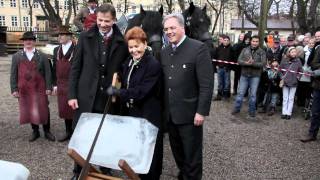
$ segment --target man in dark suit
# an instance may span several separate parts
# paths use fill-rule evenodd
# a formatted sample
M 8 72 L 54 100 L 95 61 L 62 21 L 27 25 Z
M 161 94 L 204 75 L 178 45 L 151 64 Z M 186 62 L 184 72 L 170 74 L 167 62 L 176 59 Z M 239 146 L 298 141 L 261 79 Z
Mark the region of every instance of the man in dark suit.
M 170 45 L 164 48 L 161 54 L 161 62 L 164 74 L 164 89 L 165 117 L 168 123 L 168 128 L 170 143 L 175 160 L 180 171 L 178 176 L 179 180 L 198 180 L 202 178 L 202 159 L 203 125 L 205 116 L 209 115 L 210 108 L 213 89 L 213 80 L 212 76 L 213 72 L 209 50 L 206 45 L 199 41 L 185 37 L 184 20 L 182 14 L 170 14 L 164 18 L 163 22 L 165 35 L 169 38 Z
M 86 112 L 103 113 L 108 97 L 106 90 L 111 84 L 113 75 L 116 72 L 120 69 L 121 65 L 128 56 L 128 51 L 127 46 L 121 33 L 115 24 L 116 12 L 114 7 L 109 4 L 103 4 L 96 10 L 97 14 L 97 24 L 89 30 L 81 33 L 79 39 L 74 55 L 70 76 L 69 87 L 69 99 L 68 103 L 72 108 L 76 110 L 73 125 L 75 127 L 82 112 Z M 74 170 L 75 176 L 76 178 L 81 170 L 79 166 Z M 109 113 L 113 114 L 116 113 L 114 106 L 111 106 Z

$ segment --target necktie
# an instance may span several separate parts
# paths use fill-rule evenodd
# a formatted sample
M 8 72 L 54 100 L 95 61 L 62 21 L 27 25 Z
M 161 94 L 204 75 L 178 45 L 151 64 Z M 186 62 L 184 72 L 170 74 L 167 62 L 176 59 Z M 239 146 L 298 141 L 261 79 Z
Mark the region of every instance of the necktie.
M 107 36 L 107 33 L 105 33 L 103 37 L 104 42 L 105 46 L 107 46 L 111 38 Z
M 175 46 L 174 44 L 172 47 L 173 52 L 175 52 L 177 48 L 176 44 Z

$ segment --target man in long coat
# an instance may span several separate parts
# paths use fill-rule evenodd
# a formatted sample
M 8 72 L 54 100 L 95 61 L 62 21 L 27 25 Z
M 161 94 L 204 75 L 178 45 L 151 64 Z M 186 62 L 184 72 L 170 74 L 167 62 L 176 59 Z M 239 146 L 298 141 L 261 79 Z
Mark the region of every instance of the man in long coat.
M 12 95 L 17 98 L 19 102 L 20 118 L 20 124 L 25 124 L 30 123 L 32 127 L 33 132 L 29 140 L 30 142 L 34 141 L 40 137 L 39 126 L 41 123 L 43 126 L 44 134 L 45 138 L 50 141 L 54 141 L 55 137 L 51 134 L 50 129 L 49 104 L 47 95 L 51 94 L 52 85 L 51 84 L 51 74 L 50 63 L 47 57 L 42 53 L 35 48 L 35 42 L 36 38 L 33 33 L 34 32 L 29 31 L 24 33 L 21 39 L 24 45 L 24 49 L 19 51 L 13 55 L 12 60 L 10 82 Z
M 163 68 L 164 80 L 164 97 L 165 117 L 168 123 L 169 138 L 172 151 L 177 165 L 180 171 L 178 178 L 181 180 L 200 180 L 202 177 L 202 158 L 203 136 L 203 125 L 205 116 L 209 115 L 210 108 L 213 89 L 213 77 L 212 79 L 213 70 L 209 51 L 206 45 L 199 41 L 186 37 L 184 27 L 184 20 L 182 14 L 172 14 L 164 17 L 164 31 L 168 38 L 171 44 L 163 49 L 161 53 L 161 63 Z
M 103 4 L 96 10 L 97 14 L 97 25 L 90 29 L 89 31 L 81 33 L 79 39 L 74 55 L 71 71 L 69 85 L 69 99 L 68 104 L 74 109 L 76 109 L 73 126 L 74 128 L 82 112 L 86 112 L 103 113 L 108 97 L 106 90 L 111 85 L 113 74 L 119 70 L 122 64 L 128 56 L 128 51 L 127 46 L 121 33 L 115 24 L 116 12 L 114 7 L 109 4 Z M 78 165 L 74 170 L 75 178 L 79 175 L 81 168 Z M 113 105 L 108 113 L 116 113 Z
M 53 95 L 57 95 L 58 101 L 58 107 L 59 117 L 65 120 L 66 134 L 57 141 L 61 142 L 65 141 L 71 138 L 72 132 L 72 120 L 74 115 L 74 111 L 68 104 L 68 92 L 69 76 L 71 68 L 72 61 L 71 60 L 73 56 L 75 45 L 72 41 L 72 32 L 70 31 L 68 26 L 61 26 L 59 32 L 59 39 L 60 45 L 54 49 L 53 60 L 53 86 L 54 84 L 53 91 Z

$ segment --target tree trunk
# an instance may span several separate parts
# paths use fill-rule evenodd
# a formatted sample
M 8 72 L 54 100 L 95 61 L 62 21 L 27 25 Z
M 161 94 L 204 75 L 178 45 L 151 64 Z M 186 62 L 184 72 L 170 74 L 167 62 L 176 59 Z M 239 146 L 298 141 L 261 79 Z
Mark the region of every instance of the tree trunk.
M 297 15 L 296 13 L 297 21 L 300 27 L 299 32 L 304 33 L 308 32 L 309 30 L 309 28 L 307 24 L 307 11 L 306 13 L 307 9 L 306 10 L 307 6 L 307 5 L 304 0 L 297 0 Z
M 68 0 L 68 13 L 65 23 L 65 25 L 69 25 L 70 20 L 72 13 L 72 4 L 71 0 Z
M 216 16 L 215 19 L 215 20 L 211 33 L 213 35 L 215 31 L 218 21 L 219 18 L 222 10 L 223 5 L 224 4 L 220 3 L 219 11 L 215 11 Z
M 259 43 L 260 47 L 263 47 L 265 34 L 264 35 L 266 28 L 267 30 L 267 21 L 268 5 L 268 1 L 264 0 L 266 1 L 262 0 L 264 1 L 261 1 L 260 11 L 260 15 L 259 32 Z
M 172 13 L 172 0 L 166 0 L 166 1 L 168 8 L 168 13 Z
M 178 0 L 178 3 L 182 12 L 185 10 L 185 4 L 184 0 Z
M 32 32 L 33 22 L 33 6 L 32 8 L 33 3 L 31 3 L 31 0 L 29 0 L 28 3 L 29 7 L 29 11 L 30 23 L 30 29 Z

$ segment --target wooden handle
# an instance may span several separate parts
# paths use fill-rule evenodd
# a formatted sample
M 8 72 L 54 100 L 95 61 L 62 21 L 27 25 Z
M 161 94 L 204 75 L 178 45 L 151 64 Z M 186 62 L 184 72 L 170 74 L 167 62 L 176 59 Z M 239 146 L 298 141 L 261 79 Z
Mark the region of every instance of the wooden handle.
M 114 72 L 112 82 L 112 86 L 115 87 L 117 82 L 118 75 L 119 74 L 115 73 Z M 112 96 L 112 103 L 116 102 L 116 97 L 114 96 Z

